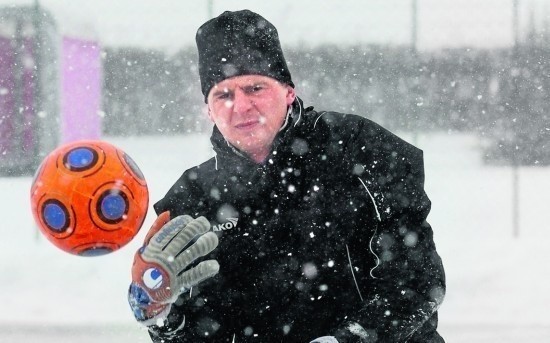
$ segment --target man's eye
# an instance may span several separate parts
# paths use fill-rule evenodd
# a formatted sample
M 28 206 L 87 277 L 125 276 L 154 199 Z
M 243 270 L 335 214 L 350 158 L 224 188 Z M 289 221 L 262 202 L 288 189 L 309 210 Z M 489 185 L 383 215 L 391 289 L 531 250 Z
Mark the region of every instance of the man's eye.
M 225 100 L 229 98 L 229 93 L 222 93 L 218 95 L 217 98 L 223 100 Z
M 252 87 L 254 92 L 256 92 L 261 90 L 264 88 L 260 85 L 256 85 Z

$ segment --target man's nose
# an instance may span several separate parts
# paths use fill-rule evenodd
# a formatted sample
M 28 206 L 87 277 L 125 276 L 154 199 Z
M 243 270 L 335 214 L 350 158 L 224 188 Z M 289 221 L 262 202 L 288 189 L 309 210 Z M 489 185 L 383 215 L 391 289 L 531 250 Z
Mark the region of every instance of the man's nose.
M 233 108 L 234 112 L 239 113 L 246 113 L 253 105 L 251 100 L 245 92 L 239 89 L 236 89 L 234 95 L 233 104 Z

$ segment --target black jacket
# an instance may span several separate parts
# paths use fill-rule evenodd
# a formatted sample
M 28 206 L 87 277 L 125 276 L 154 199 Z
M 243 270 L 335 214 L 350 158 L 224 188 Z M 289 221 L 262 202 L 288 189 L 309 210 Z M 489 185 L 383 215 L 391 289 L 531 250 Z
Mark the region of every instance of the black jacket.
M 424 181 L 422 152 L 371 121 L 358 116 L 331 112 L 317 112 L 310 108 L 304 109 L 298 98 L 285 127 L 276 138 L 272 152 L 263 165 L 259 165 L 229 146 L 215 127 L 211 139 L 217 156 L 185 172 L 161 201 L 154 205 L 157 214 L 169 209 L 172 217 L 183 214 L 206 217 L 219 235 L 219 246 L 207 257 L 217 259 L 220 265 L 220 274 L 193 289 L 192 295 L 184 294 L 172 308 L 167 326 L 149 328 L 154 342 L 174 342 L 309 342 L 318 336 L 333 335 L 341 342 L 443 342 L 437 331 L 437 310 L 445 294 L 444 271 L 432 238 L 432 230 L 426 219 L 430 209 L 430 202 L 423 189 Z

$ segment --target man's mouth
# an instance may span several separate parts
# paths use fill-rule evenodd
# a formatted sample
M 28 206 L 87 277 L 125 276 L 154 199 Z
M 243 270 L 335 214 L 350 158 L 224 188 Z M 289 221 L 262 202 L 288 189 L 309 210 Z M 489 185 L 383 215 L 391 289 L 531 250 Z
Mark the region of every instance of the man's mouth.
M 251 120 L 253 121 L 248 121 L 241 123 L 237 124 L 235 127 L 239 129 L 246 129 L 254 127 L 255 125 L 259 124 L 259 121 L 257 120 Z

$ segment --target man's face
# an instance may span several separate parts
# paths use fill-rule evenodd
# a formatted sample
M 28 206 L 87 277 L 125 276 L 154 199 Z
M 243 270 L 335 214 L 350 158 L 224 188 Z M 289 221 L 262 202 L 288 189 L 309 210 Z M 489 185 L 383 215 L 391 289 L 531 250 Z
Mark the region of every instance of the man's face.
M 240 150 L 246 153 L 257 162 L 262 162 L 270 152 L 273 141 L 286 117 L 288 106 L 295 100 L 295 93 L 293 88 L 269 77 L 256 75 L 243 75 L 234 77 L 221 81 L 210 90 L 207 100 L 210 119 L 214 122 L 226 140 Z

